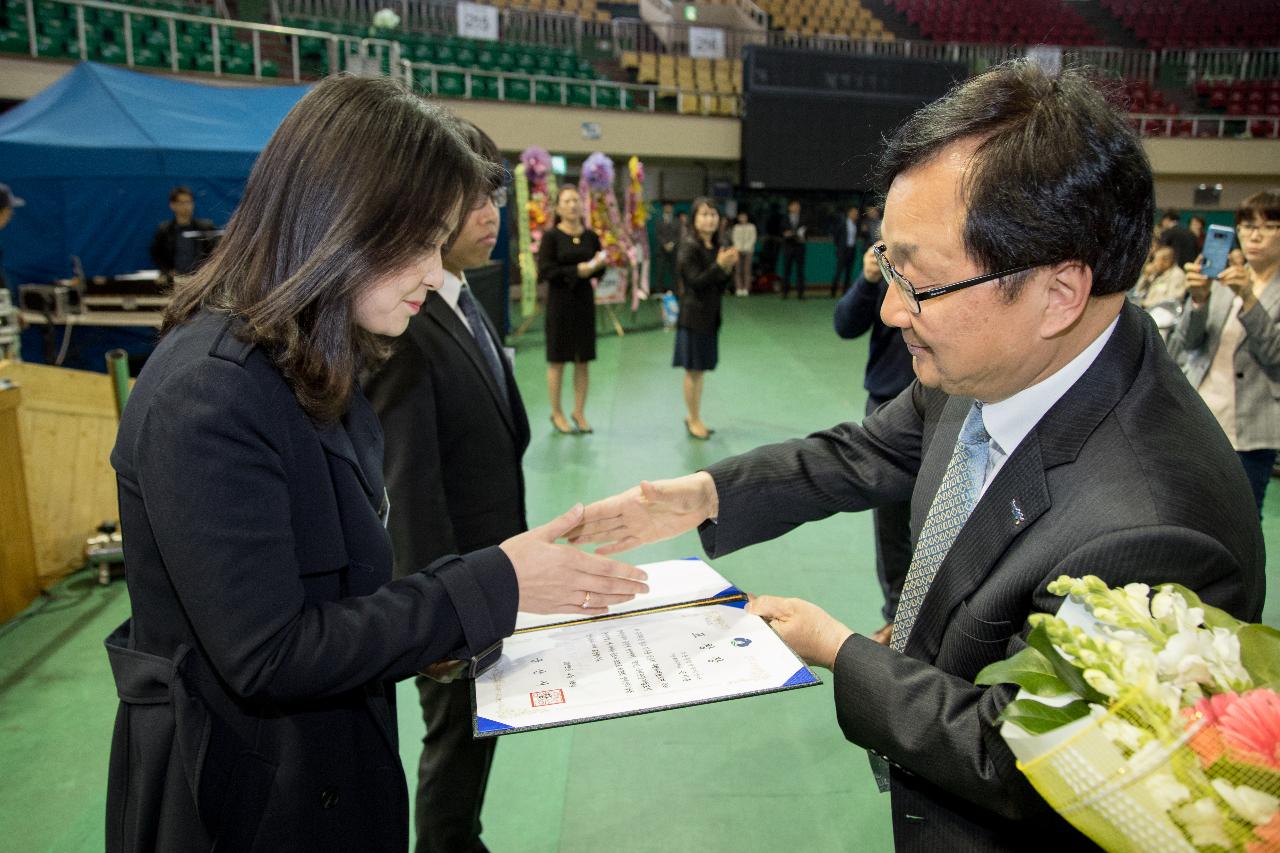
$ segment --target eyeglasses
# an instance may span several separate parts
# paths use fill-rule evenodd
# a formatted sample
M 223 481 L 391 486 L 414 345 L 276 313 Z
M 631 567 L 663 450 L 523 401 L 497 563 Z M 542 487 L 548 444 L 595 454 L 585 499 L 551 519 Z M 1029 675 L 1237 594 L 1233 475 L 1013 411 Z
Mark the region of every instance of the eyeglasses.
M 1254 232 L 1258 233 L 1265 237 L 1270 238 L 1280 233 L 1280 222 L 1268 221 L 1260 223 L 1241 223 L 1236 226 L 1236 230 L 1239 235 L 1244 235 Z
M 476 202 L 473 209 L 478 209 L 491 202 L 494 206 L 500 209 L 506 206 L 508 199 L 508 190 L 505 185 L 498 187 L 479 197 Z
M 920 291 L 894 267 L 886 255 L 886 247 L 883 243 L 872 248 L 882 276 L 895 285 L 904 301 L 913 314 L 921 314 L 920 302 L 970 287 L 996 280 L 1003 277 L 1035 268 L 1041 264 L 1029 264 Z

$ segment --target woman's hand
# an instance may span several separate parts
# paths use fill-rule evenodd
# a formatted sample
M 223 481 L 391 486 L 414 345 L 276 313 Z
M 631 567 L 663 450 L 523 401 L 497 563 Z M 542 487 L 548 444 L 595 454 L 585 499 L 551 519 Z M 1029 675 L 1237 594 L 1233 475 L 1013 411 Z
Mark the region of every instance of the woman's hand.
M 1252 276 L 1248 268 L 1228 266 L 1219 276 L 1218 281 L 1231 290 L 1242 299 L 1241 312 L 1249 310 L 1257 301 L 1253 288 Z
M 1201 273 L 1203 261 L 1202 254 L 1194 261 L 1183 265 L 1186 276 L 1187 287 L 1186 292 L 1191 298 L 1193 305 L 1198 308 L 1203 306 L 1208 300 L 1213 280 L 1208 278 Z
M 604 249 L 600 249 L 592 258 L 577 265 L 579 277 L 586 278 L 593 276 L 596 272 L 607 264 L 608 260 L 608 256 Z
M 582 523 L 585 509 L 579 504 L 563 515 L 544 525 L 508 539 L 499 545 L 514 567 L 519 589 L 519 610 L 533 613 L 581 613 L 587 615 L 606 614 L 608 606 L 629 601 L 637 594 L 648 592 L 648 587 L 642 582 L 648 578 L 643 571 L 625 563 L 594 555 L 565 544 L 556 544 L 556 540 L 567 535 Z
M 724 272 L 731 272 L 735 267 L 739 258 L 738 250 L 731 246 L 720 249 L 717 254 L 716 263 Z

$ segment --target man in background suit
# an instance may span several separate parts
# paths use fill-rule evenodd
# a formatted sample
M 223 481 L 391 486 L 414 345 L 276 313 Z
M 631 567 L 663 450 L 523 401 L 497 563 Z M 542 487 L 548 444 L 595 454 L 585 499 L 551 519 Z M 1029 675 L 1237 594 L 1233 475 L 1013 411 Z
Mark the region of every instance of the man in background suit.
M 386 436 L 385 473 L 391 506 L 389 529 L 394 549 L 396 575 L 409 574 L 449 553 L 462 553 L 496 544 L 526 529 L 522 457 L 531 437 L 525 410 L 498 332 L 468 289 L 464 270 L 486 264 L 497 237 L 506 188 L 500 181 L 468 214 L 443 255 L 444 285 L 429 297 L 424 312 L 413 319 L 389 361 L 367 384 L 366 391 L 380 418 Z M 469 683 L 463 678 L 446 683 L 420 676 L 416 679 L 426 724 L 415 803 L 417 853 L 482 851 L 480 816 L 496 739 L 473 740 Z M 498 165 L 497 147 L 484 132 L 470 124 L 463 129 L 475 152 Z
M 658 282 L 658 290 L 673 290 L 675 281 L 676 251 L 683 236 L 683 227 L 681 221 L 675 217 L 671 202 L 664 202 L 662 206 L 662 215 L 655 225 L 655 235 L 659 250 L 658 258 L 662 261 L 656 278 Z
M 192 191 L 183 185 L 172 188 L 169 197 L 169 205 L 174 217 L 157 225 L 150 248 L 150 256 L 157 269 L 166 277 L 171 279 L 175 274 L 184 275 L 191 273 L 211 252 L 214 240 L 210 235 L 216 228 L 211 220 L 194 218 L 195 203 Z M 201 232 L 201 236 L 187 236 L 194 232 Z
M 832 229 L 832 240 L 835 253 L 835 270 L 832 281 L 831 297 L 835 298 L 850 288 L 858 251 L 859 227 L 859 211 L 856 205 L 848 209 L 846 217 L 841 218 Z
M 1003 64 L 962 84 L 909 119 L 888 143 L 881 163 L 886 195 L 879 266 L 890 286 L 880 314 L 900 330 L 914 359 L 915 383 L 867 419 L 728 459 L 683 478 L 647 483 L 591 506 L 572 541 L 606 542 L 597 553 L 614 552 L 699 527 L 707 554 L 716 557 L 834 514 L 911 499 L 915 549 L 888 648 L 856 634 L 812 602 L 761 596 L 750 604 L 805 661 L 833 670 L 837 720 L 847 740 L 869 749 L 881 788 L 889 790 L 897 851 L 988 851 L 1096 849 L 1037 796 L 999 735 L 997 716 L 1015 694 L 1014 686 L 978 687 L 972 680 L 983 667 L 1023 649 L 1032 612 L 1055 612 L 1062 600 L 1046 589 L 1059 575 L 1096 574 L 1109 584 L 1179 582 L 1240 619 L 1259 618 L 1265 590 L 1263 542 L 1250 489 L 1222 431 L 1175 366 L 1149 318 L 1124 298 L 1145 260 L 1154 210 L 1152 173 L 1138 138 L 1086 77 L 1068 69 L 1055 77 L 1024 60 Z
M 798 299 L 803 300 L 806 282 L 805 275 L 807 224 L 802 217 L 800 201 L 792 199 L 788 205 L 788 211 L 782 222 L 782 253 L 783 257 L 782 298 L 786 298 L 790 292 L 793 269 L 795 272 Z

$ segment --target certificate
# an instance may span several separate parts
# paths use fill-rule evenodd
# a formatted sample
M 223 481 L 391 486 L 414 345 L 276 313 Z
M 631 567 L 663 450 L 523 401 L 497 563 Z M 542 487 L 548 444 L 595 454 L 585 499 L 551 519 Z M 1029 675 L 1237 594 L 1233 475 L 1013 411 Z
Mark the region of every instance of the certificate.
M 543 628 L 528 628 L 505 640 L 501 660 L 473 682 L 474 736 L 486 737 L 651 712 L 744 697 L 819 684 L 819 680 L 761 618 L 745 611 L 745 596 L 736 591 L 730 599 L 699 599 L 680 605 L 654 605 L 643 612 L 603 616 Z M 667 570 L 649 565 L 651 596 L 665 597 L 675 594 L 659 580 Z M 709 583 L 714 580 L 697 568 L 700 578 Z

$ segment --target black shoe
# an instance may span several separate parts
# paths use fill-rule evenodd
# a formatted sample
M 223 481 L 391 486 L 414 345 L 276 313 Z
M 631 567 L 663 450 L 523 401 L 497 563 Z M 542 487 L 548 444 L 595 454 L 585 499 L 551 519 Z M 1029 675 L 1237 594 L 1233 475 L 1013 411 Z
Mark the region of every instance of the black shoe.
M 585 418 L 580 421 L 576 415 L 572 416 L 572 421 L 579 433 L 584 434 L 589 434 L 593 432 L 593 429 L 586 423 Z

